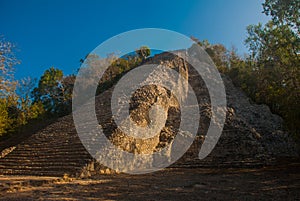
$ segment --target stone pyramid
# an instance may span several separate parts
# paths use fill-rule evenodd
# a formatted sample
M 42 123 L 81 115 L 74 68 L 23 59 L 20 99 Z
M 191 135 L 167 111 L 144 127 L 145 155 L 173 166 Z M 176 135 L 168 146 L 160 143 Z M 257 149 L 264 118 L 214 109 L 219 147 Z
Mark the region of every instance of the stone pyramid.
M 205 138 L 211 117 L 209 93 L 200 75 L 188 64 L 180 58 L 170 53 L 162 53 L 146 60 L 143 64 L 162 64 L 184 74 L 196 93 L 200 111 L 199 129 L 194 141 L 188 151 L 170 167 L 246 167 L 261 166 L 269 164 L 281 157 L 294 157 L 298 155 L 297 148 L 291 137 L 282 129 L 282 118 L 272 113 L 266 105 L 258 105 L 254 103 L 239 89 L 235 87 L 229 78 L 224 75 L 222 77 L 225 86 L 227 99 L 227 116 L 222 135 L 211 154 L 203 160 L 198 160 L 198 153 Z M 45 128 L 35 133 L 18 145 L 2 150 L 0 161 L 0 175 L 28 175 L 61 176 L 65 174 L 76 176 L 89 176 L 93 174 L 114 172 L 94 160 L 82 144 L 77 134 L 71 114 L 59 119 Z M 116 125 L 111 114 L 111 98 L 114 88 L 107 90 L 96 97 L 96 110 L 98 121 L 107 137 L 116 146 L 131 153 L 142 154 L 154 152 L 169 145 L 176 135 L 180 121 L 180 112 L 175 98 L 164 87 L 147 86 L 135 92 L 131 100 L 130 107 L 132 119 L 140 126 L 146 126 L 149 122 L 149 107 L 159 99 L 167 112 L 167 119 L 165 127 L 154 137 L 146 140 L 140 140 L 126 136 Z

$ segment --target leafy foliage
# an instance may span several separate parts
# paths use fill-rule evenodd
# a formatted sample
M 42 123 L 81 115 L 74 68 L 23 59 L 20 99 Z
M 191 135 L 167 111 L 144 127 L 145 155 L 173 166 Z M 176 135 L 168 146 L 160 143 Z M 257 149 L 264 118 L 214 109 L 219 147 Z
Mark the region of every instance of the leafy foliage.
M 14 78 L 14 70 L 15 72 L 14 66 L 20 62 L 16 59 L 16 58 L 13 52 L 14 45 L 10 42 L 6 41 L 4 37 L 0 37 L 0 98 L 4 98 L 15 95 L 14 94 L 16 89 L 17 83 Z
M 70 76 L 64 77 L 62 71 L 53 67 L 49 68 L 51 69 L 46 70 L 39 80 L 38 86 L 33 91 L 33 96 L 35 103 L 41 102 L 44 108 L 47 113 L 53 115 L 62 116 L 68 114 L 71 110 L 71 104 L 72 92 L 75 76 Z
M 99 94 L 113 86 L 122 76 L 130 70 L 138 66 L 149 56 L 151 52 L 149 48 L 144 46 L 134 52 L 120 57 L 120 58 L 113 54 L 108 55 L 108 57 L 100 59 L 98 55 L 92 54 L 87 55 L 84 61 L 81 71 L 81 76 L 83 76 L 90 79 L 90 81 L 85 79 L 84 82 L 85 82 L 84 87 L 88 88 L 94 84 L 98 84 L 96 94 Z M 100 73 L 104 68 L 106 69 L 98 83 L 93 83 L 99 79 Z
M 299 34 L 300 22 L 300 1 L 298 0 L 266 0 L 263 4 L 263 11 L 267 16 L 271 16 L 274 23 L 281 25 L 287 25 L 298 32 Z
M 228 69 L 230 65 L 230 60 L 229 62 L 230 57 L 230 53 L 223 44 L 211 44 L 206 40 L 200 41 L 196 38 L 195 37 L 191 37 L 192 41 L 193 40 L 205 50 L 208 54 L 215 64 L 219 71 L 225 73 Z
M 271 16 L 271 20 L 264 25 L 260 23 L 256 25 L 249 25 L 247 28 L 248 35 L 245 42 L 251 53 L 244 58 L 238 56 L 235 49 L 229 51 L 223 46 L 219 44 L 210 44 L 207 40 L 201 41 L 195 38 L 191 38 L 198 43 L 210 56 L 220 71 L 229 75 L 235 84 L 245 91 L 254 101 L 260 104 L 266 104 L 270 107 L 272 111 L 280 115 L 284 118 L 286 125 L 295 136 L 300 140 L 300 85 L 299 81 L 300 77 L 300 36 L 299 32 L 300 0 L 266 0 L 263 6 L 263 12 L 267 15 Z
M 22 126 L 32 119 L 38 118 L 44 112 L 42 108 L 40 103 L 33 103 L 29 97 L 29 91 L 31 91 L 31 81 L 27 80 L 22 80 L 18 81 L 14 79 L 14 66 L 18 64 L 19 62 L 14 55 L 13 51 L 14 45 L 6 40 L 2 37 L 0 40 L 0 136 L 5 134 L 14 132 Z M 20 93 L 17 92 L 19 88 Z
M 150 48 L 146 46 L 144 46 L 140 47 L 140 48 L 136 50 L 136 54 L 141 58 L 143 59 L 141 60 L 144 60 L 148 57 L 150 56 L 151 52 Z
M 263 5 L 265 15 L 271 15 L 272 19 L 265 25 L 260 24 L 256 25 L 251 25 L 247 27 L 248 36 L 245 42 L 251 53 L 250 57 L 245 60 L 245 64 L 240 67 L 231 68 L 229 74 L 233 80 L 253 98 L 256 102 L 268 104 L 272 111 L 279 114 L 284 117 L 286 124 L 291 131 L 299 138 L 300 123 L 300 87 L 299 83 L 300 75 L 300 56 L 299 58 L 300 48 L 299 21 L 300 0 L 267 0 Z

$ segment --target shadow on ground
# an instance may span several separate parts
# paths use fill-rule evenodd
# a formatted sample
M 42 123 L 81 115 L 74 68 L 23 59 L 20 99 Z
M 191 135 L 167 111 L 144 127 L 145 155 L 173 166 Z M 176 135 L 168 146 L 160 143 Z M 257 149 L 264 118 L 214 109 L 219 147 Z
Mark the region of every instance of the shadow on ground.
M 295 200 L 300 199 L 300 175 L 299 171 L 300 165 L 299 161 L 288 165 L 281 165 L 256 169 L 203 169 L 199 168 L 191 169 L 184 168 L 178 169 L 167 169 L 159 172 L 143 175 L 129 175 L 125 174 L 113 175 L 102 175 L 88 179 L 81 179 L 46 177 L 18 177 L 14 176 L 6 177 L 0 177 L 0 190 L 1 200 L 176 200 L 278 200 Z

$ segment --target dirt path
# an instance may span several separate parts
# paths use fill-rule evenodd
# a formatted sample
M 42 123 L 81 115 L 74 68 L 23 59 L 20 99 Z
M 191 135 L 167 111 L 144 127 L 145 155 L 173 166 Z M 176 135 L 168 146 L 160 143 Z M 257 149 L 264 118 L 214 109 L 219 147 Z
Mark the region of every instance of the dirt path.
M 300 163 L 292 163 L 287 165 L 257 169 L 167 169 L 163 171 L 145 175 L 128 175 L 124 174 L 116 175 L 103 175 L 96 178 L 79 180 L 67 178 L 31 177 L 0 177 L 0 200 L 176 200 L 180 201 L 185 200 L 300 200 Z

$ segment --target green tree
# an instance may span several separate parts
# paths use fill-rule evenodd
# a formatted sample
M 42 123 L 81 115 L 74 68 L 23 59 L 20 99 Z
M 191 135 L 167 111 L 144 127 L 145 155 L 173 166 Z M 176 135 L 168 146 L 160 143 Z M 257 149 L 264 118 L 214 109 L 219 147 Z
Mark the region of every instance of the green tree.
M 39 80 L 38 86 L 33 91 L 34 103 L 42 102 L 45 110 L 48 114 L 60 116 L 64 115 L 70 112 L 72 92 L 75 77 L 73 76 L 64 77 L 62 71 L 53 67 L 49 68 L 51 69 L 46 70 Z
M 13 52 L 14 45 L 10 42 L 5 40 L 4 36 L 0 37 L 0 98 L 5 98 L 9 96 L 14 96 L 18 82 L 14 79 L 14 73 L 15 71 L 14 66 L 18 64 L 19 64 L 19 62 L 16 58 Z
M 19 101 L 18 99 L 19 107 L 19 111 L 18 124 L 20 125 L 24 125 L 28 123 L 31 119 L 36 119 L 42 117 L 45 112 L 45 111 L 41 102 L 37 102 L 33 103 L 33 101 L 31 97 L 31 94 L 36 84 L 36 79 L 27 78 L 25 79 L 20 80 L 17 92 L 18 93 Z
M 0 37 L 0 136 L 9 133 L 16 133 L 22 126 L 26 124 L 32 119 L 38 118 L 42 115 L 44 111 L 41 102 L 32 103 L 32 99 L 30 98 L 30 94 L 32 90 L 35 83 L 34 80 L 28 79 L 23 79 L 18 81 L 14 79 L 15 65 L 19 64 L 19 62 L 14 55 L 14 45 L 10 42 L 6 41 L 3 37 Z
M 269 15 L 273 18 L 265 25 L 260 24 L 256 25 L 251 25 L 247 27 L 248 36 L 245 42 L 251 53 L 251 58 L 252 62 L 249 63 L 253 79 L 255 76 L 256 88 L 254 97 L 256 101 L 268 104 L 274 112 L 281 114 L 285 118 L 286 122 L 290 129 L 297 133 L 300 129 L 300 101 L 300 86 L 299 82 L 300 76 L 300 56 L 299 58 L 300 48 L 299 21 L 300 0 L 266 0 L 263 6 L 265 15 Z
M 144 60 L 151 55 L 151 51 L 149 47 L 145 46 L 144 46 L 140 47 L 140 48 L 136 50 L 136 54 L 143 60 Z
M 14 78 L 14 66 L 19 63 L 15 56 L 13 52 L 14 45 L 10 42 L 5 40 L 5 39 L 2 35 L 0 38 L 0 115 L 1 113 L 0 122 L 0 136 L 8 132 L 13 129 L 16 118 L 16 110 L 18 102 L 17 103 L 18 98 L 16 94 L 16 89 L 18 82 Z
M 293 30 L 296 30 L 299 35 L 300 23 L 300 1 L 298 0 L 266 0 L 263 4 L 263 11 L 267 16 L 271 16 L 273 22 L 279 25 L 286 25 L 290 26 Z
M 220 72 L 224 73 L 228 71 L 229 66 L 230 68 L 229 57 L 230 57 L 229 52 L 224 45 L 220 44 L 211 44 L 206 40 L 200 41 L 196 38 L 195 37 L 191 37 L 192 40 L 194 41 L 204 49 L 213 61 L 216 66 Z

